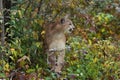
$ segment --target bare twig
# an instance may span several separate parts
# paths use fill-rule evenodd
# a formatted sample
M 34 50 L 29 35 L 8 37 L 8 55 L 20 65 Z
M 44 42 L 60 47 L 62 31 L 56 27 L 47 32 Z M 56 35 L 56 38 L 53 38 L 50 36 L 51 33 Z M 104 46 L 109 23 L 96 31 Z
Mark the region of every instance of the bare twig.
M 37 14 L 40 14 L 40 12 L 43 0 L 40 0 L 38 7 L 38 11 Z
M 31 4 L 31 1 L 29 0 L 29 2 L 26 8 L 25 9 L 24 13 L 25 15 L 27 11 Z
M 65 7 L 61 8 L 61 10 L 55 15 L 51 21 L 54 21 L 58 15 L 61 15 L 64 11 L 65 8 L 63 8 Z

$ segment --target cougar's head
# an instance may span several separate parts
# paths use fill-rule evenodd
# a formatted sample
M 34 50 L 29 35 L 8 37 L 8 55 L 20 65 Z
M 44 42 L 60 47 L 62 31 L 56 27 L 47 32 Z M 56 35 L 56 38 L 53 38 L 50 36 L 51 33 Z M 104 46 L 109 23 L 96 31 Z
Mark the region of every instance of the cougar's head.
M 70 15 L 66 15 L 65 17 L 60 20 L 60 22 L 63 28 L 65 33 L 71 33 L 74 29 L 75 27 L 72 22 L 68 17 Z

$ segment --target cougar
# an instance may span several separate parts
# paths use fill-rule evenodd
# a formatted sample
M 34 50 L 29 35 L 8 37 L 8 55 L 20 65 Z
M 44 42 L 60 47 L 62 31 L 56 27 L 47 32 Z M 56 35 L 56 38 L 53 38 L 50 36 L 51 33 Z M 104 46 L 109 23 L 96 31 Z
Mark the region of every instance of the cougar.
M 66 16 L 54 22 L 50 23 L 45 26 L 44 25 L 45 33 L 45 44 L 46 48 L 45 49 L 45 53 L 47 53 L 47 61 L 49 65 L 54 72 L 61 72 L 61 70 L 64 64 L 65 50 L 66 39 L 65 35 L 72 32 L 75 27 L 74 26 L 72 22 L 68 17 L 68 15 L 66 15 Z

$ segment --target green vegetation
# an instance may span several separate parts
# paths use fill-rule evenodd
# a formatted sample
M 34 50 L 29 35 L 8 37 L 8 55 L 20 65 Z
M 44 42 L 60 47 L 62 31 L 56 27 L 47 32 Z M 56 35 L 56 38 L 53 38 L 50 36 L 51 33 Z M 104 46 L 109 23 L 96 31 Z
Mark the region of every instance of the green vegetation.
M 120 8 L 119 6 L 120 0 L 15 0 L 17 1 L 12 0 L 10 1 L 16 5 L 11 6 L 10 13 L 11 11 L 10 18 L 11 20 L 4 24 L 10 24 L 9 28 L 6 29 L 6 32 L 9 33 L 8 36 L 10 39 L 7 38 L 6 42 L 4 47 L 0 47 L 0 53 L 4 52 L 4 56 L 0 61 L 0 78 L 7 78 L 8 80 L 9 75 L 14 78 L 18 80 L 30 79 L 31 80 L 41 79 L 50 80 L 57 80 L 57 79 L 54 72 L 49 71 L 48 66 L 46 62 L 46 54 L 44 54 L 43 49 L 44 31 L 42 26 L 47 22 L 51 22 L 56 20 L 56 18 L 58 18 L 62 17 L 66 14 L 70 13 L 71 15 L 70 17 L 74 23 L 74 24 L 76 28 L 72 34 L 67 36 L 67 43 L 66 47 L 71 47 L 67 49 L 66 50 L 66 56 L 65 58 L 66 62 L 61 76 L 60 79 L 67 78 L 71 80 L 119 80 L 120 78 Z

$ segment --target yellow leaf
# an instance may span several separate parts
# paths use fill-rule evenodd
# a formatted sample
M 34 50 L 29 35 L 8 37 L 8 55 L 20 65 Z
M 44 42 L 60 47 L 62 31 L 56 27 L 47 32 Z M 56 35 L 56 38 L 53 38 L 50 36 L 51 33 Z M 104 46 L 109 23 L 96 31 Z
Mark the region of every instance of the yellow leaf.
M 93 62 L 96 63 L 98 59 L 96 58 L 94 58 Z
M 108 48 L 112 50 L 116 48 L 115 47 L 111 45 L 109 45 Z
M 40 19 L 42 20 L 37 20 L 37 24 L 38 22 L 41 26 L 44 22 L 44 20 Z
M 102 57 L 102 54 L 104 53 L 98 52 L 98 57 Z
M 14 61 L 15 61 L 14 57 L 12 56 L 10 56 L 10 59 Z
M 2 16 L 2 10 L 0 13 L 0 16 Z
M 18 11 L 19 17 L 22 18 L 22 13 L 19 9 Z
M 39 47 L 40 47 L 41 43 L 40 45 L 40 42 L 36 42 L 36 46 Z
M 92 42 L 89 38 L 88 43 L 89 41 L 89 45 L 92 45 Z
M 80 68 L 80 65 L 78 63 L 77 67 Z
M 71 2 L 71 7 L 74 8 L 76 6 L 72 3 Z
M 2 31 L 3 30 L 0 30 L 0 34 Z
M 102 17 L 100 16 L 98 16 L 98 20 L 101 21 L 102 19 Z
M 13 48 L 9 49 L 12 51 L 15 51 L 15 49 Z
M 90 4 L 95 4 L 95 2 L 93 1 L 91 1 Z
M 105 28 L 102 28 L 101 32 L 105 32 Z
M 38 20 L 36 19 L 33 21 L 36 23 L 38 23 Z
M 53 14 L 54 16 L 57 12 L 55 9 L 53 12 Z
M 9 71 L 9 64 L 7 62 L 3 68 L 5 71 Z
M 20 67 L 25 66 L 26 62 L 25 61 L 21 61 L 19 64 Z
M 106 17 L 105 16 L 105 21 L 108 22 L 110 20 Z
M 45 33 L 45 31 L 43 31 L 42 30 L 41 35 L 44 35 Z
M 37 33 L 37 32 L 34 31 L 33 34 L 34 39 L 38 39 L 39 37 Z

